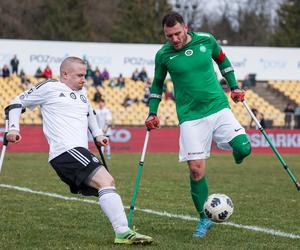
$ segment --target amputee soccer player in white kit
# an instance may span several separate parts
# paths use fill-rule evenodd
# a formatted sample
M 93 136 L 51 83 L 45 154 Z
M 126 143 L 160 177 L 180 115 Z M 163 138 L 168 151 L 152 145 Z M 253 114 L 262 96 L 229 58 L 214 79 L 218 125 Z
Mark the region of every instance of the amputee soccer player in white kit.
M 180 143 L 179 161 L 187 161 L 190 173 L 191 196 L 200 218 L 193 236 L 198 237 L 205 237 L 207 230 L 214 224 L 206 216 L 203 207 L 208 195 L 208 186 L 205 174 L 206 160 L 210 155 L 212 140 L 214 140 L 221 149 L 232 149 L 235 162 L 238 164 L 242 163 L 243 159 L 251 153 L 251 146 L 244 129 L 232 114 L 227 98 L 223 91 L 215 74 L 212 59 L 216 62 L 222 74 L 230 85 L 231 91 L 231 98 L 236 102 L 244 100 L 244 91 L 238 88 L 232 66 L 215 39 L 211 34 L 200 32 L 189 32 L 181 15 L 175 12 L 171 12 L 164 17 L 162 24 L 165 36 L 168 41 L 156 54 L 155 63 L 155 75 L 152 84 L 149 105 L 149 115 L 145 123 L 149 130 L 159 127 L 159 120 L 157 116 L 157 112 L 163 89 L 163 83 L 168 71 L 174 84 L 177 115 L 180 123 Z
M 32 109 L 38 105 L 40 105 L 43 118 L 43 130 L 50 146 L 49 161 L 52 166 L 62 181 L 68 184 L 72 193 L 80 193 L 83 195 L 91 195 L 99 197 L 99 204 L 103 211 L 110 221 L 116 236 L 114 242 L 118 244 L 150 244 L 153 240 L 151 237 L 137 233 L 128 227 L 128 223 L 122 202 L 120 197 L 116 191 L 114 180 L 110 174 L 103 166 L 99 159 L 88 150 L 88 127 L 91 131 L 93 136 L 99 145 L 107 145 L 109 139 L 102 135 L 102 130 L 98 127 L 95 115 L 87 98 L 86 92 L 83 87 L 85 83 L 86 67 L 85 62 L 79 58 L 75 57 L 68 57 L 62 63 L 60 67 L 60 81 L 50 80 L 42 82 L 31 88 L 18 96 L 11 102 L 9 114 L 9 131 L 6 138 L 10 142 L 20 142 L 21 138 L 19 126 L 20 113 L 23 108 L 28 108 Z
M 100 129 L 102 129 L 103 132 L 106 137 L 110 138 L 110 137 L 112 134 L 111 125 L 112 127 L 112 113 L 105 105 L 105 101 L 104 99 L 100 99 L 99 102 L 99 108 L 95 109 L 97 122 Z M 106 147 L 102 147 L 106 154 L 107 159 L 110 160 L 111 158 L 111 151 L 110 144 L 108 144 L 104 146 Z

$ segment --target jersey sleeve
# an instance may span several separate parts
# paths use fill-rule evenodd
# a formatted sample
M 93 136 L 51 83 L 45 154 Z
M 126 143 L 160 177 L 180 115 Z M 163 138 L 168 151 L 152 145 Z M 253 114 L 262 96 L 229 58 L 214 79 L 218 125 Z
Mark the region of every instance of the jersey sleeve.
M 157 113 L 158 107 L 161 100 L 163 89 L 163 85 L 165 78 L 167 74 L 167 69 L 165 66 L 162 61 L 162 55 L 160 51 L 156 54 L 155 61 L 155 68 L 154 77 L 150 91 L 149 109 L 149 113 Z
M 231 89 L 233 89 L 237 88 L 238 85 L 235 77 L 234 70 L 229 60 L 218 43 L 215 38 L 211 35 L 212 51 L 212 57 L 213 59 L 217 64 L 222 75 L 227 81 L 230 86 Z
M 47 99 L 47 95 L 48 89 L 46 85 L 42 82 L 34 86 L 33 87 L 17 96 L 11 103 L 12 104 L 20 104 L 24 107 L 26 108 L 33 109 L 37 106 L 39 105 L 43 105 L 46 101 Z
M 100 135 L 103 135 L 103 133 L 102 129 L 99 128 L 96 117 L 96 113 L 91 106 L 89 102 L 88 105 L 88 127 L 91 133 L 94 138 Z
M 22 93 L 12 100 L 10 104 L 12 105 L 15 104 L 20 104 L 21 108 L 19 109 L 13 109 L 9 111 L 9 125 L 8 130 L 20 130 L 19 120 L 20 118 L 22 108 L 25 108 L 34 109 L 37 105 L 41 105 L 45 103 L 47 94 L 47 90 L 42 81 L 42 83 L 38 84 L 30 89 Z

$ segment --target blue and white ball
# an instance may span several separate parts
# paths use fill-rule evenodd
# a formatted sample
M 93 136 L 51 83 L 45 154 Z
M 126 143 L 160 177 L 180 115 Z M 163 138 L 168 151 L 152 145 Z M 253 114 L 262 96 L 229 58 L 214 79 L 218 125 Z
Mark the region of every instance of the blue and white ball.
M 229 219 L 229 218 L 232 214 L 234 210 L 234 206 L 232 201 L 231 198 L 224 194 L 221 194 L 217 193 L 215 194 L 211 194 L 208 198 L 204 205 L 204 211 L 208 218 L 215 222 L 220 223 L 225 221 Z

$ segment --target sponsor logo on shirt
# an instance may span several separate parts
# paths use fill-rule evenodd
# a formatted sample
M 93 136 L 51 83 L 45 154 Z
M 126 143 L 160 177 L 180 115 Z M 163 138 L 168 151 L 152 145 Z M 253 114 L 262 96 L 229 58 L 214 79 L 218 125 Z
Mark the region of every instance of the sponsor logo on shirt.
M 58 96 L 60 97 L 64 97 L 66 96 L 62 93 Z
M 72 99 L 76 99 L 76 97 L 75 93 L 71 92 L 70 95 L 70 96 Z
M 85 96 L 84 95 L 80 95 L 80 99 L 85 103 L 87 103 L 87 100 Z
M 179 55 L 173 55 L 175 56 L 170 56 L 170 60 L 171 60 L 178 56 Z
M 26 97 L 25 96 L 23 93 L 20 97 L 21 101 L 22 100 Z
M 193 54 L 193 50 L 189 49 L 185 51 L 185 55 L 187 56 L 191 56 Z

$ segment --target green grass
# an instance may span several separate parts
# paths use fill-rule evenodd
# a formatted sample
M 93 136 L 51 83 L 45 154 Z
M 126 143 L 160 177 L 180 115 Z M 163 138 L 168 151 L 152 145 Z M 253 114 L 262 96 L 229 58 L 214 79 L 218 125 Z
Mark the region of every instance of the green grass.
M 173 218 L 169 218 L 136 211 L 133 217 L 133 224 L 138 228 L 139 232 L 151 235 L 155 240 L 153 245 L 144 247 L 140 246 L 119 246 L 113 245 L 114 234 L 109 223 L 97 204 L 89 204 L 77 201 L 69 201 L 0 187 L 0 249 L 122 249 L 135 248 L 158 249 L 300 249 L 300 239 L 292 239 L 233 227 L 226 225 L 217 225 L 208 233 L 207 237 L 200 240 L 191 238 L 196 222 Z M 207 175 L 211 193 L 221 192 L 230 196 L 234 202 L 235 210 L 229 222 L 239 224 L 260 227 L 300 235 L 300 195 L 274 155 L 253 155 L 240 166 L 234 165 L 231 155 L 214 155 L 208 160 Z M 153 154 L 147 153 L 136 203 L 137 207 L 196 217 L 197 215 L 190 197 L 187 165 L 178 163 L 177 154 Z M 7 153 L 0 177 L 0 183 L 25 187 L 38 191 L 49 192 L 71 197 L 67 186 L 61 182 L 47 162 L 47 154 L 25 154 Z M 113 154 L 112 160 L 108 162 L 111 172 L 115 178 L 118 192 L 122 197 L 124 205 L 128 206 L 131 200 L 140 154 Z M 284 155 L 285 159 L 296 176 L 300 179 L 300 155 Z M 78 195 L 77 198 L 86 198 Z

